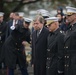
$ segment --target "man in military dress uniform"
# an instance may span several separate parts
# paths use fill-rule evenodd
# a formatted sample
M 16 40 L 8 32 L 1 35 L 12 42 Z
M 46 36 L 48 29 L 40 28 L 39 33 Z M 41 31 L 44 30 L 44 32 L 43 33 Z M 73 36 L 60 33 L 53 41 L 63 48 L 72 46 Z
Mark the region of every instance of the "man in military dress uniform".
M 1 56 L 2 48 L 3 44 L 4 44 L 6 32 L 6 24 L 3 19 L 4 19 L 4 13 L 2 12 L 0 12 L 0 54 Z M 0 64 L 0 68 L 2 68 L 2 64 Z
M 62 32 L 59 28 L 58 18 L 56 17 L 50 17 L 48 18 L 47 19 L 47 25 L 50 32 L 47 39 L 47 55 L 46 68 L 46 75 L 63 75 L 64 70 L 63 67 L 63 63 L 64 65 L 63 61 L 63 57 L 64 43 L 64 36 Z
M 66 19 L 69 24 L 69 26 L 68 24 L 69 28 L 65 36 L 64 41 L 65 46 L 64 47 L 65 50 L 64 51 L 65 57 L 64 55 L 65 61 L 64 67 L 65 71 L 64 75 L 76 75 L 76 8 L 70 7 L 66 7 L 67 11 L 67 15 Z
M 3 52 L 2 50 L 1 59 L 1 61 L 0 62 L 4 60 L 7 67 L 7 75 L 14 75 L 14 69 L 16 68 L 16 64 L 18 64 L 20 68 L 22 75 L 28 75 L 27 71 L 26 62 L 26 57 L 23 52 L 24 50 L 24 46 L 26 41 L 29 42 L 30 42 L 30 35 L 29 30 L 26 26 L 25 22 L 24 21 L 22 25 L 20 24 L 16 24 L 15 26 L 11 27 L 12 30 L 11 35 L 9 35 L 4 44 L 2 48 Z

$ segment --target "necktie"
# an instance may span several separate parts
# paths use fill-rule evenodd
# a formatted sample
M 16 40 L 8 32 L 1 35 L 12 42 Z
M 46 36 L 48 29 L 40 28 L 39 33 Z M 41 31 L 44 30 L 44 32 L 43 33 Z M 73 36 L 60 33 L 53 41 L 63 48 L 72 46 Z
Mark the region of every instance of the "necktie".
M 14 25 L 15 27 L 16 24 L 16 19 Z
M 37 37 L 39 37 L 40 31 L 39 29 L 37 32 Z

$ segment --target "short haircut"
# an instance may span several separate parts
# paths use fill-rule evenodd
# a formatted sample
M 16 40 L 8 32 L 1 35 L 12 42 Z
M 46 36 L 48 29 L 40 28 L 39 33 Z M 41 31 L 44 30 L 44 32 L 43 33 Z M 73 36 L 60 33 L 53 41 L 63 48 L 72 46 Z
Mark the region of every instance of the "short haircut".
M 59 15 L 63 16 L 63 14 L 59 13 L 58 14 L 57 12 L 56 17 Z
M 37 15 L 34 19 L 33 22 L 34 20 L 34 22 L 38 20 L 40 23 L 44 24 L 45 20 L 44 19 L 41 15 Z
M 19 16 L 19 13 L 15 12 L 14 14 L 17 16 Z

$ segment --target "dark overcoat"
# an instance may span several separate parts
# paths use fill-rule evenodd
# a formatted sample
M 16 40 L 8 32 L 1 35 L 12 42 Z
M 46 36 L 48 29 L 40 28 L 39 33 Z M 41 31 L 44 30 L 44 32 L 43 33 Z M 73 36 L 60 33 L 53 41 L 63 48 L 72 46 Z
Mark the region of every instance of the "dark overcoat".
M 16 65 L 18 59 L 18 62 L 21 68 L 25 67 L 26 65 L 26 59 L 24 53 L 23 55 L 24 46 L 22 44 L 23 41 L 25 41 L 29 42 L 30 40 L 30 35 L 29 30 L 24 28 L 24 27 L 21 26 L 23 25 L 16 25 L 18 26 L 14 29 L 16 30 L 13 30 L 11 34 L 6 40 L 3 46 L 2 51 L 1 59 L 4 61 L 5 61 L 6 66 L 12 69 L 13 69 L 17 66 Z
M 32 37 L 32 64 L 34 64 L 34 75 L 46 75 L 46 57 L 47 43 L 47 37 L 49 33 L 48 29 L 45 27 L 44 26 L 38 38 L 36 36 L 36 31 L 33 32 Z
M 48 47 L 47 52 L 47 57 L 46 70 L 46 75 L 58 75 L 58 71 L 63 71 L 63 63 L 64 65 L 63 61 L 63 57 L 64 43 L 64 36 L 60 30 L 59 27 L 55 32 L 51 32 L 48 37 L 48 42 L 47 49 Z
M 5 22 L 4 21 L 0 23 L 0 55 L 1 53 L 2 47 L 4 42 L 5 42 L 6 30 L 7 27 Z
M 64 51 L 65 57 L 64 55 L 65 61 L 65 65 L 64 63 L 65 70 L 65 74 L 63 75 L 76 75 L 76 23 L 72 25 L 71 25 L 65 36 L 64 40 L 65 46 L 64 45 L 65 53 Z

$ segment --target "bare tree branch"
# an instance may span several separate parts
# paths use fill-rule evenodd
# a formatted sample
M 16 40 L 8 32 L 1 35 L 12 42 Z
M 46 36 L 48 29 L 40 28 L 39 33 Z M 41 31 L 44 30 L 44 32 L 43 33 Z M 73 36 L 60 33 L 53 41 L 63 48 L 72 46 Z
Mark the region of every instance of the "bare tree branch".
M 0 12 L 3 12 L 4 7 L 3 9 L 4 4 L 3 0 L 0 0 Z
M 34 3 L 40 0 L 31 1 L 27 2 L 23 2 L 25 1 L 23 0 L 21 1 L 20 1 L 18 5 L 16 5 L 18 6 L 13 9 L 15 10 L 11 10 L 14 12 L 17 11 L 23 6 L 26 4 Z

